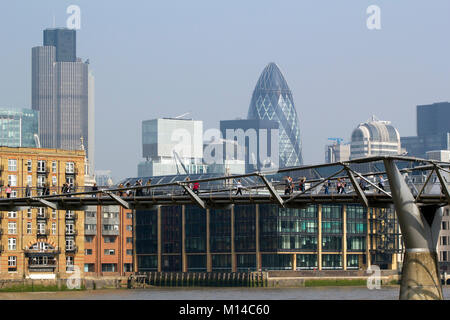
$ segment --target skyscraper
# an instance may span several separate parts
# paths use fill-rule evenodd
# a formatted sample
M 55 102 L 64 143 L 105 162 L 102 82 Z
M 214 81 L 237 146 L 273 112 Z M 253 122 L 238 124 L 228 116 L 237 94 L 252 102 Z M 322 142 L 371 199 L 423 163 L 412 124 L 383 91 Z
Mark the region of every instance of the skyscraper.
M 44 46 L 32 47 L 32 109 L 40 111 L 39 117 L 41 145 L 45 148 L 54 148 L 70 150 L 80 149 L 82 139 L 90 164 L 90 171 L 94 171 L 93 120 L 93 98 L 93 77 L 89 72 L 89 61 L 82 62 L 80 58 L 76 58 L 76 31 L 64 28 L 44 30 Z
M 0 146 L 17 147 L 36 147 L 35 135 L 39 133 L 38 121 L 39 117 L 39 112 L 34 110 L 26 109 L 0 108 Z
M 294 166 L 298 166 L 303 163 L 299 123 L 298 118 L 293 99 L 292 93 L 278 66 L 274 63 L 269 63 L 265 68 L 260 76 L 253 93 L 248 113 L 248 119 L 276 120 L 279 124 L 279 168 Z
M 54 46 L 56 49 L 56 62 L 76 62 L 76 30 L 69 29 L 65 28 L 44 29 L 43 46 Z
M 446 150 L 450 150 L 450 124 L 448 119 L 450 118 L 450 102 L 440 102 L 427 105 L 418 105 L 416 110 L 417 112 L 417 136 L 402 137 L 401 139 L 402 147 L 406 149 L 408 155 L 422 158 L 426 158 L 427 151 Z

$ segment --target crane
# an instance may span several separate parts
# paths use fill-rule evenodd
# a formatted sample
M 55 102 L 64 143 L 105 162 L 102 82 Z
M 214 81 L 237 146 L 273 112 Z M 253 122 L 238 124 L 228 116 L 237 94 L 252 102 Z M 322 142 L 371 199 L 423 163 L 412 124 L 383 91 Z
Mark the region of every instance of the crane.
M 341 142 L 345 139 L 341 138 L 328 138 L 328 140 L 332 140 L 336 142 L 336 144 L 341 144 Z

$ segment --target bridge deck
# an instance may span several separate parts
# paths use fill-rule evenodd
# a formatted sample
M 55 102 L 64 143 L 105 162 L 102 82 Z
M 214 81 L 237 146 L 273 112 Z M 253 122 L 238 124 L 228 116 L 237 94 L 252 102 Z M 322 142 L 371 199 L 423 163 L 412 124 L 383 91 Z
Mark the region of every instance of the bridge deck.
M 108 196 L 95 197 L 91 196 L 78 197 L 54 196 L 43 199 L 35 198 L 18 198 L 0 199 L 0 211 L 15 210 L 23 210 L 29 207 L 51 207 L 63 210 L 83 210 L 86 206 L 107 205 L 122 205 L 118 201 Z M 277 200 L 269 194 L 251 194 L 235 195 L 225 194 L 200 194 L 198 197 L 205 203 L 207 207 L 221 207 L 233 204 L 237 205 L 254 204 L 278 204 Z M 196 202 L 188 195 L 154 195 L 156 196 L 126 197 L 119 197 L 132 209 L 141 209 L 150 208 L 160 205 L 164 206 L 175 205 L 196 205 Z M 350 194 L 306 194 L 298 196 L 286 206 L 293 207 L 304 207 L 314 204 L 323 204 L 340 203 L 344 204 L 355 203 L 360 203 L 360 200 L 356 193 Z M 389 195 L 373 193 L 366 195 L 370 207 L 385 207 L 393 204 L 393 200 Z M 447 205 L 447 200 L 445 195 L 422 195 L 417 202 L 421 204 Z M 292 195 L 279 195 L 284 202 L 289 199 Z

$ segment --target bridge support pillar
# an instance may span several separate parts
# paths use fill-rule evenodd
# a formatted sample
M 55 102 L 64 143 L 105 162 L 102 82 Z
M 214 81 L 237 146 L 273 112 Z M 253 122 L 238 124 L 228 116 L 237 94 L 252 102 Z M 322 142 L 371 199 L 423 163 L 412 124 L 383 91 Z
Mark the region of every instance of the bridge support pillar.
M 442 300 L 443 298 L 436 248 L 440 230 L 441 218 L 441 210 L 436 206 L 418 206 L 412 194 L 403 177 L 392 159 L 385 159 L 384 162 L 394 204 L 406 250 L 404 257 L 399 298 L 402 300 Z
M 400 300 L 442 300 L 443 298 L 440 278 L 439 276 L 437 254 L 436 252 L 410 252 L 406 251 L 404 258 L 401 281 L 400 294 Z

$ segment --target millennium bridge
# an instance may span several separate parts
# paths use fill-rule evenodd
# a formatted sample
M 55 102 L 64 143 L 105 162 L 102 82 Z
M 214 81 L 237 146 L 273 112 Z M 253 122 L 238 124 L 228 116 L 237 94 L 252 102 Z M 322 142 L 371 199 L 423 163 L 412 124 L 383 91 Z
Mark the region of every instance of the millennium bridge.
M 450 163 L 402 156 L 378 156 L 328 164 L 285 168 L 277 170 L 256 172 L 240 175 L 232 175 L 194 180 L 186 180 L 152 184 L 123 186 L 86 191 L 15 198 L 0 199 L 0 211 L 22 210 L 31 207 L 47 207 L 57 210 L 85 210 L 88 206 L 103 205 L 119 205 L 129 209 L 154 209 L 161 206 L 191 204 L 204 208 L 227 208 L 236 204 L 256 204 L 271 203 L 286 208 L 305 208 L 313 204 L 340 203 L 360 203 L 366 207 L 394 207 L 397 215 L 406 251 L 403 265 L 400 290 L 400 299 L 443 299 L 442 289 L 439 275 L 436 249 L 441 225 L 442 215 L 441 208 L 450 204 L 449 176 Z M 281 177 L 306 173 L 313 178 L 294 180 L 287 185 L 301 182 L 304 187 L 299 191 L 285 191 L 286 182 Z M 334 186 L 337 181 L 347 183 L 346 192 L 330 192 L 330 186 Z M 377 184 L 377 178 L 386 177 L 385 183 Z M 413 182 L 416 176 L 424 177 L 420 183 Z M 194 191 L 192 184 L 196 184 L 200 187 Z M 243 194 L 237 194 L 238 188 L 242 188 Z

